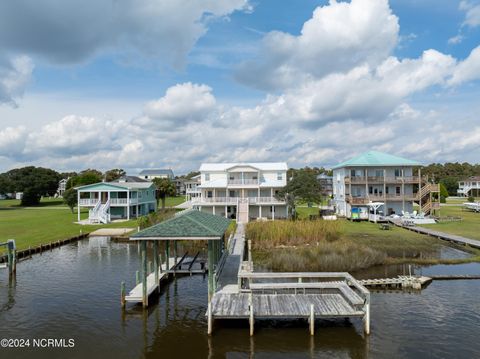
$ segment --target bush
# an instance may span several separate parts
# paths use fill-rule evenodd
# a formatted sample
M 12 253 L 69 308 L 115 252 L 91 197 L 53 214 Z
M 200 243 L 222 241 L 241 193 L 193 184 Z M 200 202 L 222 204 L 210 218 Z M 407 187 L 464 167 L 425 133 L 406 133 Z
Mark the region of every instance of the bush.
M 475 198 L 473 196 L 469 196 L 468 198 L 468 202 L 474 202 L 475 200 Z

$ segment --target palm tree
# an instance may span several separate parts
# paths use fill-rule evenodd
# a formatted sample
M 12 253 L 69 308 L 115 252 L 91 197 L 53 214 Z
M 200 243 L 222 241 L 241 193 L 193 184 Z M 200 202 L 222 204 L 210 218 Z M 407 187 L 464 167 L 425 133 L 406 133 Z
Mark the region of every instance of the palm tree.
M 162 210 L 165 209 L 165 201 L 167 196 L 172 196 L 176 195 L 176 188 L 174 183 L 168 178 L 156 178 L 152 181 L 156 186 L 156 190 L 157 206 L 158 204 L 158 200 L 161 199 L 162 201 Z

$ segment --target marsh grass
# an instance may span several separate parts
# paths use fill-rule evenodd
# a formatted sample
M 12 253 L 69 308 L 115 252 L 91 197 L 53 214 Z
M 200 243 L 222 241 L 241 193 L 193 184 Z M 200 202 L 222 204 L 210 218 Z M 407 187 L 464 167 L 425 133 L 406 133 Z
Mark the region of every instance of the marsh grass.
M 366 222 L 358 223 L 353 223 L 346 220 L 330 221 L 301 221 L 250 222 L 246 228 L 246 237 L 252 240 L 252 246 L 255 263 L 272 270 L 283 271 L 352 271 L 366 268 L 376 265 L 400 263 L 434 264 L 441 263 L 450 264 L 471 262 L 480 260 L 479 252 L 474 252 L 472 257 L 465 259 L 440 259 L 440 248 L 443 243 L 437 239 L 419 234 L 399 228 L 394 228 L 389 231 L 383 231 L 375 224 Z

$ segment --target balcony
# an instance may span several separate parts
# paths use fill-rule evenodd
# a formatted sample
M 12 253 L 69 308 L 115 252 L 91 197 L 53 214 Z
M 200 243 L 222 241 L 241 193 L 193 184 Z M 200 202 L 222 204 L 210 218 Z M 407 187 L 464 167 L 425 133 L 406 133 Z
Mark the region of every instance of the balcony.
M 415 201 L 419 199 L 417 193 L 413 193 L 411 194 L 403 194 L 405 195 L 397 194 L 393 194 L 377 195 L 371 194 L 367 196 L 359 196 L 355 197 L 347 195 L 347 202 L 354 204 L 368 204 L 369 202 L 400 201 Z
M 127 198 L 110 198 L 110 206 L 125 206 L 129 203 Z M 82 206 L 95 206 L 98 202 L 98 198 L 90 198 L 86 199 L 80 199 L 79 201 L 79 205 Z M 130 198 L 129 204 L 131 205 L 135 205 L 141 202 L 141 198 L 140 201 L 136 198 Z
M 236 205 L 239 199 L 248 200 L 249 204 L 254 204 L 252 205 L 261 204 L 284 204 L 285 202 L 274 197 L 269 196 L 267 197 L 250 197 L 246 198 L 236 197 L 221 197 L 199 198 L 201 197 L 196 198 L 192 198 L 191 202 L 195 203 L 218 204 L 231 204 Z
M 363 177 L 365 176 L 353 176 L 355 177 L 345 176 L 345 184 L 384 184 L 382 183 L 389 184 L 403 184 L 401 183 L 410 184 L 419 184 L 419 176 L 392 177 L 374 176 Z M 426 182 L 426 177 L 422 177 L 422 182 Z
M 227 182 L 229 186 L 230 185 L 238 186 L 245 185 L 259 185 L 259 180 L 257 179 L 251 179 L 243 178 L 245 179 L 237 178 L 232 178 L 234 179 L 229 178 Z

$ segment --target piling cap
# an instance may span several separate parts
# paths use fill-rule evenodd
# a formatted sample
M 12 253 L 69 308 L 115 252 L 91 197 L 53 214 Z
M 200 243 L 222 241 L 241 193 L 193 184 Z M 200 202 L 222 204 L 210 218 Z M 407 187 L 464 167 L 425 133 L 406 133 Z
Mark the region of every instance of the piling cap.
M 16 250 L 16 246 L 15 241 L 14 239 L 9 239 L 7 242 L 8 249 L 11 250 Z

